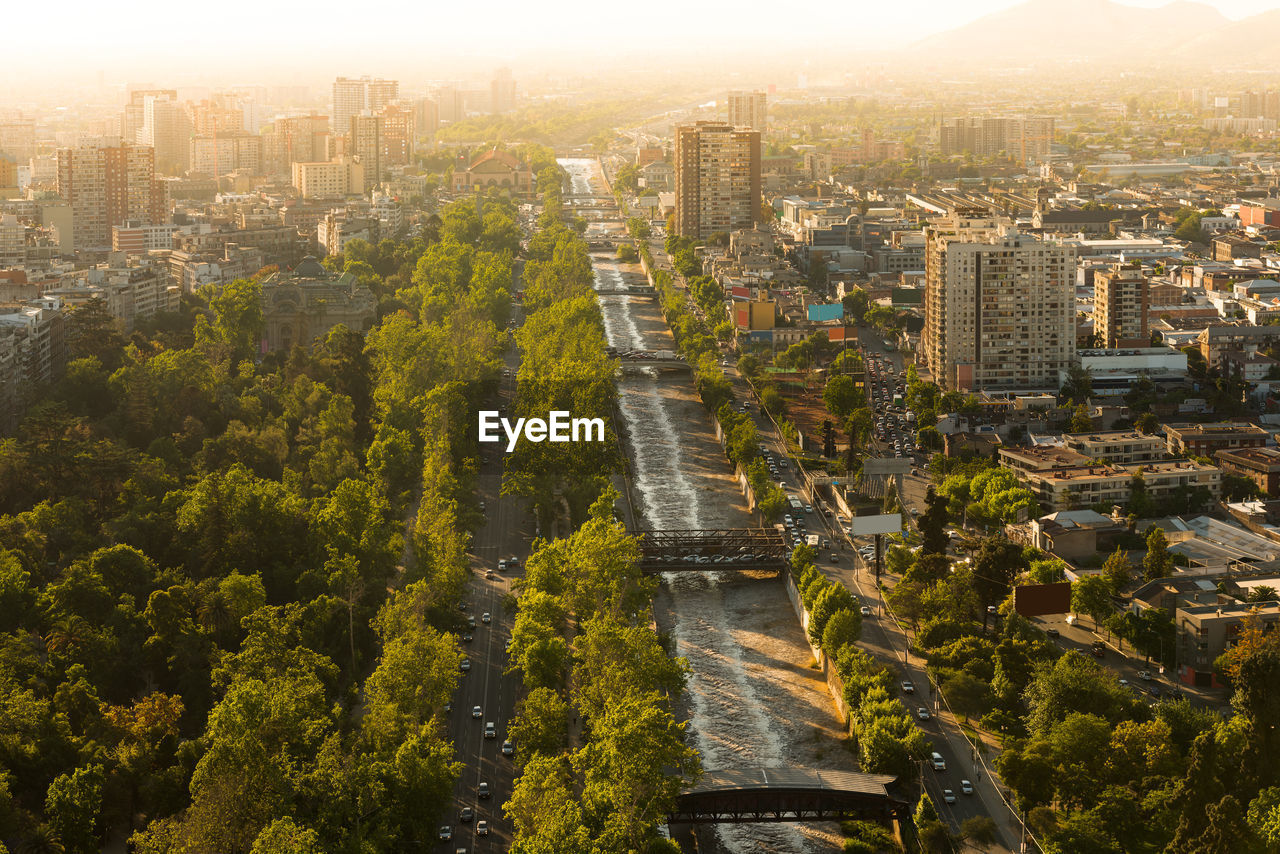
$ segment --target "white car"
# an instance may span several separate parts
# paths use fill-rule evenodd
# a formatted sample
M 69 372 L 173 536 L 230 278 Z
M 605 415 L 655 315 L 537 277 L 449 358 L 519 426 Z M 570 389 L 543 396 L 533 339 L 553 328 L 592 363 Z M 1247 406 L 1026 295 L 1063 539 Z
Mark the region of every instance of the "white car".
M 948 804 L 952 804 L 956 803 L 956 797 L 954 793 L 951 789 L 943 789 L 943 799 Z
M 972 783 L 967 779 L 961 779 L 960 786 L 962 794 L 970 796 L 974 794 L 974 789 Z
M 869 606 L 863 605 L 860 609 L 861 616 L 865 617 L 869 617 L 872 615 L 872 611 Z
M 905 680 L 901 682 L 901 689 L 903 694 L 914 694 L 915 691 L 913 683 L 909 680 Z
M 918 707 L 916 714 L 917 718 L 921 721 L 928 721 L 931 717 L 929 710 L 925 707 Z
M 484 612 L 481 618 L 481 622 L 485 624 L 491 624 L 491 616 L 490 612 Z
M 472 715 L 473 719 L 477 719 L 481 718 L 483 714 L 481 706 L 477 705 L 472 708 Z
M 469 672 L 471 668 L 471 663 L 468 659 L 463 658 L 460 664 L 460 670 L 464 673 Z

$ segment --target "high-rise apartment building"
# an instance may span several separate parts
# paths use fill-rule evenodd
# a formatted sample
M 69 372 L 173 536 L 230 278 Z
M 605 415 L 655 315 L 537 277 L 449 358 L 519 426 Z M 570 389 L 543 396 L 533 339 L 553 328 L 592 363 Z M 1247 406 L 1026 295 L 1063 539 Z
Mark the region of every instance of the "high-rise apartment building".
M 72 213 L 75 246 L 83 248 L 109 247 L 111 243 L 111 227 L 133 220 L 161 224 L 168 219 L 163 189 L 155 179 L 153 148 L 121 142 L 117 139 L 102 145 L 86 145 L 58 150 L 58 194 L 69 203 Z
M 147 97 L 158 97 L 177 103 L 177 89 L 134 89 L 129 92 L 129 101 L 124 105 L 120 118 L 120 136 L 124 142 L 136 143 L 141 141 L 139 135 L 143 129 L 145 104 Z
M 1050 152 L 1055 126 L 1055 118 L 1048 116 L 984 116 L 946 119 L 939 126 L 939 147 L 941 155 L 948 156 L 970 152 L 976 157 L 990 157 L 1004 152 L 1019 162 L 1028 162 L 1041 159 Z
M 365 180 L 371 185 L 375 184 L 383 178 L 385 170 L 383 149 L 385 124 L 382 116 L 367 113 L 351 117 L 349 135 L 349 145 L 346 152 L 358 157 L 364 169 Z
M 735 127 L 745 127 L 763 133 L 767 128 L 767 109 L 766 92 L 762 91 L 749 92 L 739 91 L 730 91 L 727 98 L 727 107 L 728 123 Z
M 34 121 L 20 121 L 0 122 L 0 156 L 13 162 L 25 165 L 32 157 L 36 156 L 36 138 Z
M 1018 232 L 1009 219 L 995 217 L 986 209 L 957 209 L 926 228 L 926 265 L 925 320 L 921 345 L 934 380 L 948 390 L 1021 389 L 1046 389 L 1058 387 L 1058 371 L 1066 369 L 1073 359 L 1075 339 L 1074 280 L 1075 248 L 1041 242 Z
M 379 117 L 382 121 L 382 169 L 386 170 L 394 166 L 406 165 L 411 161 L 417 137 L 417 110 L 411 105 L 403 102 L 385 106 Z
M 503 67 L 495 72 L 491 81 L 491 112 L 497 114 L 509 112 L 515 109 L 516 101 L 516 85 L 510 68 Z
M 188 109 L 194 134 L 211 136 L 226 133 L 234 133 L 246 130 L 245 115 L 239 98 L 233 94 L 223 93 L 202 101 L 190 103 Z
M 351 118 L 365 111 L 379 112 L 387 105 L 399 97 L 399 81 L 365 77 L 358 78 L 338 77 L 333 86 L 333 104 L 332 119 L 335 132 L 343 134 L 348 133 L 351 126 Z
M 760 133 L 721 122 L 700 121 L 694 124 L 677 126 L 675 133 L 675 226 L 677 235 L 704 239 L 714 233 L 753 227 L 759 216 L 761 195 L 761 160 Z
M 205 136 L 201 135 L 194 137 L 190 144 L 190 154 L 191 170 L 199 174 L 222 176 L 232 172 L 237 172 L 253 175 L 263 175 L 262 140 L 260 136 L 238 131 Z
M 421 98 L 413 101 L 412 106 L 414 113 L 415 129 L 416 133 L 428 136 L 434 135 L 439 128 L 440 118 L 440 110 L 436 101 L 428 98 Z
M 1147 318 L 1148 298 L 1148 282 L 1140 264 L 1114 264 L 1109 270 L 1099 270 L 1094 275 L 1094 329 L 1104 348 L 1147 347 L 1150 343 Z
M 452 123 L 462 120 L 466 115 L 464 94 L 460 87 L 457 83 L 442 83 L 435 88 L 435 98 L 438 121 Z
M 332 155 L 331 139 L 328 116 L 313 114 L 278 118 L 262 133 L 264 169 L 267 175 L 289 172 L 293 163 L 327 161 Z
M 154 149 L 156 171 L 161 174 L 179 175 L 190 167 L 189 148 L 192 132 L 190 118 L 174 96 L 166 92 L 161 94 L 148 94 L 143 97 L 142 114 L 142 124 L 137 133 L 136 140 L 139 144 L 150 146 Z

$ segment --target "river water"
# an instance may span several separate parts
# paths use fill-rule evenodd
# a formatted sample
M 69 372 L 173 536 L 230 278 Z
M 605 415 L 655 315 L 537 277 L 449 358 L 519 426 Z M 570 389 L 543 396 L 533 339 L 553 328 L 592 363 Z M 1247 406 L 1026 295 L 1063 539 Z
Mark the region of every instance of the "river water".
M 853 769 L 853 761 L 841 742 L 842 731 L 820 673 L 812 668 L 812 657 L 780 580 L 744 580 L 737 574 L 667 573 L 654 605 L 659 626 L 676 640 L 677 653 L 688 660 L 691 672 L 683 708 L 691 740 L 707 770 L 791 766 Z M 753 523 L 714 434 L 714 427 L 686 375 L 626 372 L 619 382 L 619 404 L 630 441 L 633 494 L 645 527 L 662 529 L 746 527 Z M 699 831 L 700 850 L 747 854 L 759 852 L 825 852 L 840 850 L 836 825 L 747 824 L 717 826 Z M 619 349 L 673 349 L 673 340 L 655 301 L 605 294 L 600 299 L 608 342 Z M 598 290 L 644 281 L 640 268 L 598 253 L 592 256 Z M 606 195 L 595 160 L 561 159 L 572 180 L 572 193 Z

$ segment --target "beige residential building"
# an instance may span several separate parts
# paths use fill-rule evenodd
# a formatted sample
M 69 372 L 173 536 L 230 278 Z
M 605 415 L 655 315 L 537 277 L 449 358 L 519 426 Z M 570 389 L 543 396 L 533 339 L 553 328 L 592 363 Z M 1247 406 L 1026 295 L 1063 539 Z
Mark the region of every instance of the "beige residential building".
M 1133 431 L 1104 431 L 1100 432 L 1064 434 L 1063 438 L 1065 446 L 1091 460 L 1100 460 L 1117 464 L 1136 464 L 1161 460 L 1165 457 L 1166 445 L 1164 437 L 1158 434 L 1148 435 Z
M 33 120 L 0 122 L 0 156 L 18 163 L 24 164 L 36 155 L 36 143 L 35 124 Z
M 1157 499 L 1171 495 L 1181 488 L 1193 490 L 1202 487 L 1215 499 L 1220 495 L 1222 471 L 1218 467 L 1185 460 L 1173 460 L 1134 465 L 1085 465 L 1038 470 L 1012 469 L 1022 484 L 1032 492 L 1043 507 L 1049 510 L 1067 510 L 1102 505 L 1126 505 L 1131 498 L 1134 476 L 1140 472 L 1148 494 Z
M 125 143 L 64 148 L 58 151 L 58 193 L 71 207 L 75 247 L 81 248 L 104 248 L 111 245 L 111 228 L 133 220 L 161 224 L 168 219 L 163 189 L 155 180 L 153 151 L 150 147 Z
M 263 163 L 266 174 L 276 174 L 289 172 L 294 162 L 319 162 L 329 160 L 333 154 L 328 115 L 313 115 L 295 116 L 276 119 L 269 129 L 265 129 L 261 135 Z
M 364 170 L 361 163 L 354 158 L 347 156 L 324 162 L 296 163 L 292 164 L 292 184 L 302 198 L 340 198 L 350 195 L 363 195 L 365 186 Z
M 160 175 L 180 175 L 190 167 L 189 144 L 192 134 L 192 127 L 189 117 L 172 92 L 146 94 L 142 100 L 142 124 L 137 133 L 137 142 L 154 148 L 155 168 Z
M 1094 328 L 1102 347 L 1113 349 L 1151 346 L 1147 321 L 1148 297 L 1146 277 L 1139 263 L 1114 264 L 1110 269 L 1097 271 L 1094 276 Z
M 767 128 L 767 96 L 765 91 L 746 92 L 742 91 L 730 91 L 727 97 L 727 110 L 728 122 L 731 126 L 748 128 L 763 133 Z
M 190 167 L 193 172 L 209 175 L 220 176 L 235 172 L 257 175 L 263 175 L 262 140 L 260 136 L 240 131 L 193 137 L 190 144 Z
M 14 214 L 0 214 L 0 269 L 7 267 L 20 266 L 26 259 L 25 241 L 25 227 Z
M 375 186 L 384 176 L 386 168 L 383 149 L 385 121 L 382 116 L 369 113 L 363 113 L 351 117 L 348 133 L 349 144 L 346 153 L 357 156 L 364 169 L 365 179 L 370 186 Z
M 383 178 L 387 178 L 386 171 L 395 166 L 404 166 L 411 162 L 417 139 L 417 110 L 409 104 L 399 103 L 386 106 L 379 116 L 382 121 L 381 132 L 381 167 L 384 173 Z
M 760 135 L 759 131 L 739 129 L 722 122 L 701 121 L 694 124 L 677 126 L 675 133 L 675 227 L 677 235 L 704 239 L 717 232 L 729 233 L 738 229 L 753 228 L 759 216 L 761 200 L 761 162 Z
M 352 117 L 366 111 L 377 113 L 390 103 L 399 97 L 399 82 L 394 80 L 365 77 L 358 78 L 338 77 L 333 86 L 333 102 L 332 121 L 336 132 L 344 134 L 350 131 Z
M 1012 390 L 1057 389 L 1059 370 L 1065 370 L 1073 359 L 1075 340 L 1074 288 L 1075 248 L 1041 242 L 1018 231 L 1009 220 L 992 216 L 988 210 L 958 209 L 926 227 L 926 264 L 925 321 L 921 345 L 933 378 L 947 390 Z
M 491 81 L 491 113 L 500 114 L 512 111 L 516 104 L 516 85 L 510 68 L 502 67 L 495 72 Z

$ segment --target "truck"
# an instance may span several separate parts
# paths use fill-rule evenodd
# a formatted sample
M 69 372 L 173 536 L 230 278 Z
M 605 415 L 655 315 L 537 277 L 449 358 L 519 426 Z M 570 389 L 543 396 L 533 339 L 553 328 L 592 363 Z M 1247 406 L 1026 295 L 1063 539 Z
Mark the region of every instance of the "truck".
M 794 496 L 788 496 L 788 503 L 791 509 L 796 512 L 801 513 L 803 512 L 804 506 L 798 497 Z
M 811 548 L 818 550 L 820 543 L 820 536 L 817 534 L 808 534 L 806 538 L 806 544 Z

